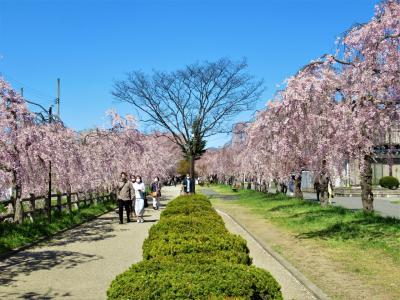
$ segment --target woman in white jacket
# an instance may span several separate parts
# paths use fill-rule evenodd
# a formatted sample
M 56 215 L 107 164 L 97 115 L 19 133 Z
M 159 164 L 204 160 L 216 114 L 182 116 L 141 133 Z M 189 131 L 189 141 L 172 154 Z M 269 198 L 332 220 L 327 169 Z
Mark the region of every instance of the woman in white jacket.
M 138 223 L 142 223 L 144 222 L 143 218 L 144 208 L 144 202 L 145 186 L 142 180 L 140 175 L 136 176 L 136 180 L 133 184 L 133 187 L 135 191 L 135 212 L 137 217 L 137 221 Z

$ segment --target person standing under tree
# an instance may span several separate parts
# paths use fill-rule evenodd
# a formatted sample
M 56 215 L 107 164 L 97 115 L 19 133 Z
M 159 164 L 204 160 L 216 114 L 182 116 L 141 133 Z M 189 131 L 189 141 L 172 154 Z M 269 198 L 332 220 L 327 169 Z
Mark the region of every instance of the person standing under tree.
M 328 197 L 328 204 L 332 204 L 332 200 L 334 197 L 334 190 L 331 178 L 329 176 L 328 179 L 328 185 L 327 189 Z
M 314 189 L 316 193 L 317 197 L 317 201 L 320 202 L 321 187 L 321 183 L 320 180 L 321 182 L 320 178 L 321 176 L 319 173 L 316 177 L 315 175 L 314 184 Z
M 125 207 L 126 212 L 127 216 L 127 222 L 131 222 L 130 217 L 130 203 L 132 203 L 133 187 L 132 183 L 128 180 L 127 175 L 125 172 L 121 172 L 120 176 L 121 180 L 118 185 L 118 198 L 119 216 L 120 224 L 123 224 L 123 208 Z
M 159 177 L 155 177 L 155 178 L 152 184 L 151 185 L 151 194 L 153 202 L 153 208 L 154 210 L 158 210 L 159 208 L 159 197 L 161 197 L 161 184 L 159 180 Z
M 320 201 L 321 205 L 326 206 L 329 202 L 329 195 L 328 191 L 329 181 L 329 176 L 323 171 L 320 176 L 320 188 L 319 186 L 320 194 Z
M 136 176 L 136 180 L 133 184 L 133 188 L 135 192 L 135 212 L 137 217 L 137 221 L 138 223 L 142 223 L 144 222 L 143 218 L 144 208 L 144 201 L 145 186 L 142 180 L 141 176 L 137 175 L 139 176 Z
M 136 218 L 136 214 L 134 209 L 135 197 L 133 192 L 132 195 L 130 203 L 129 201 L 130 213 L 130 219 L 134 218 L 133 217 L 133 215 L 134 213 Z M 130 181 L 132 184 L 132 190 L 133 188 L 133 183 L 135 182 L 136 178 L 134 174 L 130 174 Z
M 290 196 L 294 196 L 295 188 L 295 175 L 292 174 L 290 177 L 289 184 L 289 192 Z
M 192 179 L 191 178 L 189 174 L 188 173 L 185 179 L 184 179 L 182 183 L 183 189 L 184 194 L 187 195 L 191 195 L 193 193 L 194 189 L 194 180 Z

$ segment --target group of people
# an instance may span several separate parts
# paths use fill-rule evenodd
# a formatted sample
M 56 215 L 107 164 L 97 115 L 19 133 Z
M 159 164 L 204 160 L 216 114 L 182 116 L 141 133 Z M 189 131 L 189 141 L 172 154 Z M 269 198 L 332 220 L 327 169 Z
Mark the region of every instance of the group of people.
M 117 195 L 118 203 L 118 209 L 120 224 L 123 224 L 123 211 L 125 207 L 127 222 L 131 222 L 133 218 L 133 214 L 135 214 L 138 223 L 143 223 L 144 221 L 143 216 L 145 207 L 146 199 L 146 188 L 144 184 L 140 175 L 135 176 L 131 175 L 130 180 L 126 172 L 121 172 L 120 177 L 120 181 L 118 185 L 118 191 Z M 158 177 L 155 177 L 152 183 L 150 188 L 151 196 L 153 201 L 152 205 L 155 210 L 159 209 L 159 199 L 161 196 L 161 184 Z

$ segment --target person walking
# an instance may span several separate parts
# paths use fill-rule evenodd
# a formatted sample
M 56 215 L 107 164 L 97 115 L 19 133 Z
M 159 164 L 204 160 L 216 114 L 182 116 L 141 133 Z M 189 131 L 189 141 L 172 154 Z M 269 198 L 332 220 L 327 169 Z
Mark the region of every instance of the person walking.
M 143 223 L 144 221 L 143 217 L 144 209 L 144 203 L 145 199 L 144 198 L 145 190 L 145 186 L 142 180 L 141 176 L 137 175 L 136 178 L 135 183 L 133 183 L 133 188 L 135 192 L 135 211 L 137 218 L 137 222 L 139 223 Z
M 317 174 L 319 175 L 315 176 L 314 183 L 314 189 L 316 193 L 317 197 L 317 201 L 320 202 L 321 186 L 321 174 Z
M 159 208 L 159 197 L 161 197 L 161 184 L 159 180 L 159 177 L 155 177 L 153 182 L 151 185 L 151 194 L 153 202 L 153 204 L 152 205 L 154 210 L 158 210 Z
M 120 181 L 118 184 L 118 198 L 117 196 L 118 201 L 119 215 L 120 224 L 123 224 L 123 209 L 125 208 L 127 216 L 127 222 L 131 222 L 130 215 L 130 205 L 132 198 L 132 196 L 134 192 L 132 182 L 128 180 L 127 174 L 125 172 L 121 172 L 120 177 Z
M 133 214 L 134 214 L 136 218 L 136 214 L 134 208 L 135 201 L 135 197 L 134 193 L 132 193 L 132 197 L 130 203 L 129 201 L 130 213 L 130 218 L 133 219 Z M 133 174 L 130 174 L 130 181 L 132 184 L 132 190 L 133 188 L 133 183 L 135 182 L 136 178 L 137 177 Z
M 328 196 L 328 204 L 332 205 L 332 200 L 334 197 L 334 190 L 331 178 L 329 176 L 328 179 L 328 186 L 327 190 Z
M 294 196 L 295 188 L 295 175 L 292 174 L 289 181 L 289 194 L 290 196 Z
M 189 174 L 187 174 L 186 178 L 182 181 L 183 191 L 185 195 L 191 195 L 194 191 L 194 180 L 192 179 L 191 178 Z
M 319 186 L 320 192 L 320 202 L 322 206 L 327 206 L 325 205 L 329 204 L 329 195 L 328 191 L 329 181 L 329 176 L 323 171 L 320 176 L 320 188 Z

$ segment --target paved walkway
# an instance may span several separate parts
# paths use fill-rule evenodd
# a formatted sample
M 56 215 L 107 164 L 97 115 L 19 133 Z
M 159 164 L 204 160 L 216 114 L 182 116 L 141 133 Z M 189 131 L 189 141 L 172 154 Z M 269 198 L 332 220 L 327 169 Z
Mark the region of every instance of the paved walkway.
M 395 200 L 400 200 L 396 198 L 380 198 L 378 197 L 374 199 L 374 210 L 383 216 L 387 216 L 396 218 L 400 218 L 400 204 L 392 202 Z M 332 200 L 333 205 L 340 206 L 351 209 L 362 209 L 362 202 L 361 197 L 355 197 L 335 196 Z M 303 193 L 305 199 L 317 201 L 316 193 Z
M 394 203 L 400 201 L 400 199 L 385 197 L 387 198 L 379 197 L 374 198 L 374 207 L 375 211 L 383 216 L 386 216 L 396 218 L 400 218 L 400 203 Z M 332 204 L 335 206 L 340 206 L 351 209 L 362 209 L 362 202 L 361 197 L 354 196 L 356 197 L 335 196 L 332 200 Z M 316 193 L 303 192 L 304 199 L 308 200 L 317 201 Z M 275 193 L 275 189 L 270 189 L 270 193 Z
M 159 219 L 160 212 L 146 209 L 145 216 L 145 224 L 131 223 L 118 224 L 118 216 L 114 211 L 106 214 L 94 220 L 67 232 L 47 243 L 19 253 L 5 260 L 0 262 L 0 299 L 83 299 L 87 300 L 94 299 L 105 299 L 109 285 L 116 275 L 126 270 L 134 263 L 142 260 L 142 244 L 148 233 L 149 228 Z M 172 187 L 163 187 L 163 195 L 164 199 L 171 199 L 179 194 L 179 189 Z M 167 201 L 161 201 L 163 206 Z

